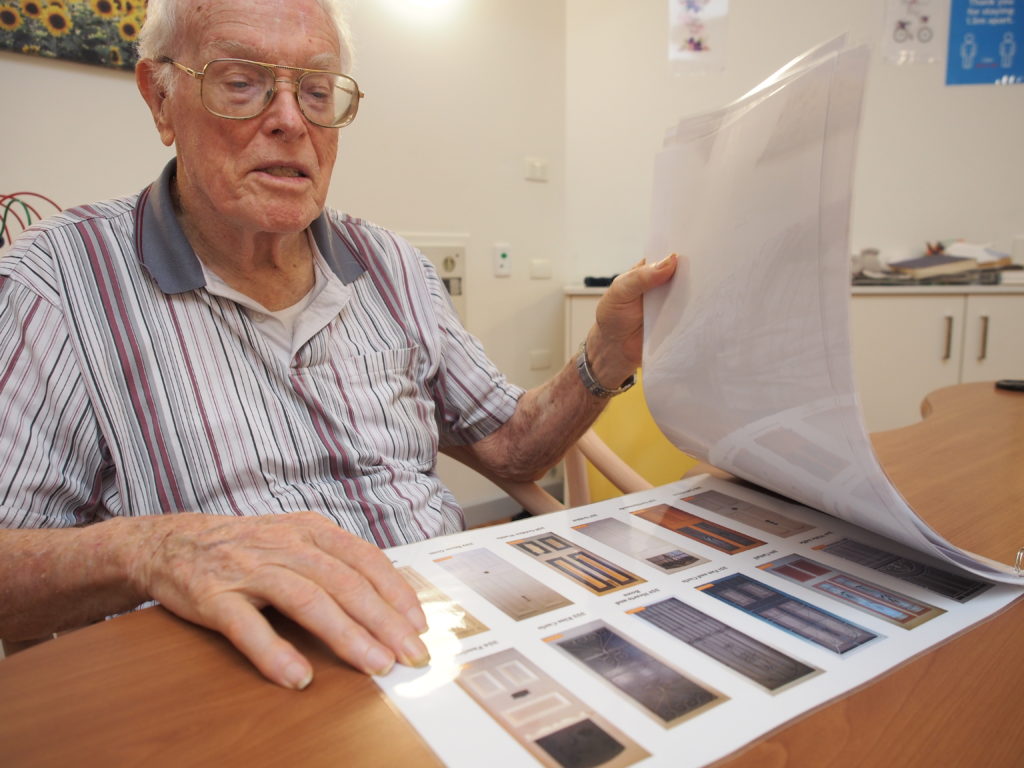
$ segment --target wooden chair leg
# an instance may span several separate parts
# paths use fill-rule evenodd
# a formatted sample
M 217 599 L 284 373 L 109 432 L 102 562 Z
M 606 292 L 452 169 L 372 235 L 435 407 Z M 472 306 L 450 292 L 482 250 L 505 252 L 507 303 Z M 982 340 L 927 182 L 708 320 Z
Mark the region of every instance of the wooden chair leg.
M 566 505 L 570 507 L 584 506 L 590 502 L 590 494 L 586 459 L 578 447 L 574 446 L 566 454 L 564 458 L 565 483 L 566 491 Z

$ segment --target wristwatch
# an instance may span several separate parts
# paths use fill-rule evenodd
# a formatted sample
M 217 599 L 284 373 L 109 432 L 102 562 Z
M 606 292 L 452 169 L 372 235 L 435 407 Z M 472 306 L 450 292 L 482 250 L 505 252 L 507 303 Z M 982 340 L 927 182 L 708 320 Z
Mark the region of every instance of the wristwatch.
M 586 353 L 586 340 L 580 344 L 576 360 L 577 371 L 584 386 L 591 394 L 603 398 L 609 398 L 627 391 L 635 384 L 635 375 L 631 374 L 617 389 L 609 389 L 604 387 L 595 378 L 590 368 Z

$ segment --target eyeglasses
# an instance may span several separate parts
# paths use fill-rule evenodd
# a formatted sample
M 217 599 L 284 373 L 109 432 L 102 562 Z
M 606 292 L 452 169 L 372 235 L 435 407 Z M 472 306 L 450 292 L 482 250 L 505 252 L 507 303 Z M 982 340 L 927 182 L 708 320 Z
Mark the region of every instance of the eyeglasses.
M 322 127 L 339 128 L 349 124 L 355 118 L 361 98 L 365 96 L 359 89 L 355 80 L 343 74 L 311 69 L 229 58 L 213 59 L 199 72 L 163 55 L 158 61 L 171 64 L 200 82 L 201 101 L 208 112 L 220 117 L 238 120 L 254 118 L 263 112 L 273 100 L 279 82 L 294 82 L 295 97 L 301 112 L 311 123 Z M 295 81 L 277 77 L 277 70 L 289 70 L 300 73 Z

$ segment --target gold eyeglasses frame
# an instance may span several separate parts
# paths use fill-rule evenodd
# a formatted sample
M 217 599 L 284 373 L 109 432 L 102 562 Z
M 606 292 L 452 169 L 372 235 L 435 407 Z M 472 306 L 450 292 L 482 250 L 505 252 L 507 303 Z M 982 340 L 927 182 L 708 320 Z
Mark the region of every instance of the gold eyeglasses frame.
M 361 99 L 365 98 L 365 94 L 361 91 L 353 78 L 345 74 L 326 70 L 312 69 L 229 57 L 213 59 L 207 62 L 201 71 L 191 68 L 167 56 L 159 56 L 157 62 L 170 64 L 199 81 L 201 101 L 205 109 L 215 116 L 231 120 L 244 120 L 256 118 L 265 111 L 273 101 L 278 91 L 278 82 L 293 82 L 295 87 L 293 94 L 300 111 L 306 120 L 315 125 L 327 128 L 341 128 L 348 125 L 355 119 Z M 257 112 L 252 115 L 244 116 L 227 115 L 211 109 L 203 95 L 204 77 L 209 66 L 220 62 L 229 62 L 255 65 L 268 71 L 272 77 L 272 89 Z M 314 119 L 307 114 L 299 97 L 301 81 L 310 74 L 327 74 L 347 80 L 352 86 L 352 101 L 341 122 L 333 124 L 325 124 Z M 277 78 L 277 70 L 287 70 L 300 73 L 295 80 Z

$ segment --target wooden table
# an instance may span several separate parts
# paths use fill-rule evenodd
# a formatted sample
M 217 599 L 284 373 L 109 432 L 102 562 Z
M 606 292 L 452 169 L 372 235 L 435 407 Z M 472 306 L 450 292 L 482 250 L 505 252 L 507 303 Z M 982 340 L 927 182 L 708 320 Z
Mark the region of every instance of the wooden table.
M 286 691 L 266 682 L 223 638 L 153 608 L 71 633 L 0 662 L 0 765 L 295 766 L 426 766 L 439 764 L 425 744 L 368 679 L 337 661 L 321 644 L 283 618 L 276 624 L 314 662 L 316 681 L 304 693 Z M 1021 766 L 1024 756 L 1024 609 L 1020 600 L 997 616 L 860 689 L 825 706 L 726 760 L 727 766 Z M 923 407 L 929 418 L 919 424 L 873 437 L 881 462 L 914 507 L 939 530 L 966 547 L 1008 563 L 1024 540 L 1024 394 L 997 392 L 990 383 L 963 385 L 932 393 Z

